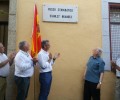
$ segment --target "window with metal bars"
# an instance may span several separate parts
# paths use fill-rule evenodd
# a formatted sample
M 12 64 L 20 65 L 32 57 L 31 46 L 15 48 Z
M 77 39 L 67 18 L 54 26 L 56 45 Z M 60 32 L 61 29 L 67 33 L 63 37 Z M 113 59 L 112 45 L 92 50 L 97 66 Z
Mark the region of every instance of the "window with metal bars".
M 115 5 L 110 5 L 110 36 L 111 50 L 111 60 L 116 60 L 119 56 L 120 58 L 120 5 L 114 4 Z

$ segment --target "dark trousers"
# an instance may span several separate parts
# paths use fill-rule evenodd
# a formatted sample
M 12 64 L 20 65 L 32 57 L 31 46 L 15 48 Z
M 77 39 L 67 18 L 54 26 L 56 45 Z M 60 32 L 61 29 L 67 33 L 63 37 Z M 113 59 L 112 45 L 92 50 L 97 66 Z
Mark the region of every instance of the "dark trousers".
M 45 73 L 40 73 L 39 79 L 40 83 L 40 89 L 39 100 L 47 100 L 48 98 L 48 96 L 50 91 L 52 79 L 52 73 L 51 72 L 47 72 Z
M 7 83 L 6 78 L 0 76 L 0 100 L 5 100 L 6 89 Z
M 30 78 L 28 77 L 19 77 L 15 76 L 15 82 L 17 86 L 17 96 L 16 100 L 26 100 L 28 93 L 30 82 Z
M 84 100 L 91 100 L 92 97 L 92 100 L 100 100 L 100 89 L 95 89 L 97 88 L 97 84 L 99 83 L 94 83 L 87 81 L 85 81 L 84 86 Z

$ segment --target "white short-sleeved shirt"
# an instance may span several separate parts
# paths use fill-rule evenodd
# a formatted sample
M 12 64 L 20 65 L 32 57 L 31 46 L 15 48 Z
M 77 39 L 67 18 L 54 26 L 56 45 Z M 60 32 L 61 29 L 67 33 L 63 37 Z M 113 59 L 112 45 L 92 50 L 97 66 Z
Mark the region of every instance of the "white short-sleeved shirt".
M 119 77 L 120 77 L 120 71 L 118 70 L 116 70 L 116 76 Z M 116 65 L 120 67 L 120 58 L 118 60 L 117 58 L 116 64 L 118 64 Z
M 1 68 L 0 69 L 0 76 L 7 77 L 9 74 L 9 70 L 10 68 L 9 61 L 6 65 Z M 8 58 L 4 53 L 0 53 L 0 63 L 1 63 L 8 59 Z

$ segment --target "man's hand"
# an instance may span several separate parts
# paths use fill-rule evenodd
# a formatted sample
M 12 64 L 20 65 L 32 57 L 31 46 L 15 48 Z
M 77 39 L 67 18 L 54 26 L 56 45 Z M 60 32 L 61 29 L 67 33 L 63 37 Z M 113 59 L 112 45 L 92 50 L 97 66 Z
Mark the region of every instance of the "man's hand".
M 8 57 L 8 59 L 10 66 L 13 64 L 14 59 L 16 55 L 16 52 L 11 53 Z
M 52 59 L 52 55 L 53 54 L 49 53 L 49 58 L 48 62 L 50 63 Z
M 85 80 L 85 75 L 83 75 L 83 80 Z
M 49 57 L 50 61 L 52 58 L 52 54 L 50 52 Z
M 8 58 L 10 61 L 14 59 L 16 55 L 16 53 L 14 52 L 12 53 L 8 56 Z
M 53 58 L 54 59 L 56 59 L 60 57 L 60 53 L 56 53 Z
M 101 88 L 101 84 L 99 82 L 96 89 L 100 89 Z
M 117 66 L 115 62 L 113 61 L 111 61 L 111 65 L 113 69 Z
M 33 62 L 36 63 L 38 62 L 38 59 L 37 58 L 33 58 Z
M 38 59 L 34 57 L 32 60 L 33 62 L 33 68 L 35 66 L 38 61 Z
M 60 56 L 60 53 L 56 53 L 53 58 L 52 58 L 52 54 L 50 52 L 49 57 L 49 58 L 48 62 L 52 61 L 50 60 L 53 59 L 54 62 L 57 58 L 61 57 Z

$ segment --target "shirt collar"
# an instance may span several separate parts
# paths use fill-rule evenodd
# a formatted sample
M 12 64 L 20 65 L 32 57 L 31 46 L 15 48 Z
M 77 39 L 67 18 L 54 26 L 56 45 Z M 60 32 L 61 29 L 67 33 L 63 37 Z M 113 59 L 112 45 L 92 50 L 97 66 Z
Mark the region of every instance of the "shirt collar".
M 28 52 L 25 52 L 22 50 L 19 51 L 27 56 L 29 56 Z
M 100 58 L 100 56 L 95 57 L 93 56 L 91 57 L 94 59 Z
M 5 53 L 0 53 L 0 55 L 3 55 Z
M 43 53 L 50 54 L 48 52 L 42 49 L 41 49 Z

